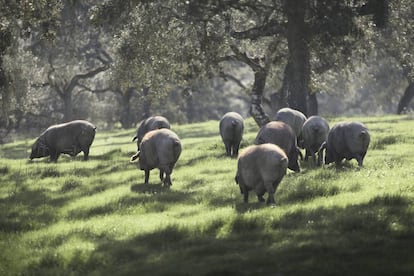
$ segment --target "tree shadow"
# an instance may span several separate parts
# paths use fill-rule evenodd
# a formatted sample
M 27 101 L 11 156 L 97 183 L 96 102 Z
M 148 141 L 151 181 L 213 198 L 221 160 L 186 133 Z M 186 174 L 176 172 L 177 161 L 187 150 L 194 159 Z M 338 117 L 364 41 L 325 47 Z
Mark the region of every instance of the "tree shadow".
M 48 195 L 46 190 L 39 189 L 31 190 L 23 186 L 21 186 L 14 191 L 10 193 L 8 197 L 0 199 L 0 231 L 7 233 L 14 233 L 22 231 L 28 231 L 35 230 L 55 222 L 59 216 L 56 212 L 56 208 L 62 206 L 73 198 L 70 196 L 62 196 L 54 198 Z
M 227 159 L 225 158 L 232 159 L 237 159 L 237 157 L 227 157 L 223 146 L 223 151 L 218 151 L 210 152 L 209 154 L 205 154 L 201 155 L 188 159 L 179 159 L 176 164 L 175 168 L 184 167 L 193 166 L 200 162 L 204 161 L 204 160 L 213 158 L 220 159 Z
M 117 146 L 118 147 L 127 145 L 131 145 L 131 147 L 135 147 L 136 149 L 136 142 L 133 142 L 131 136 L 131 140 L 130 140 L 123 142 L 112 142 L 108 144 L 107 143 L 103 144 L 95 145 L 92 144 L 91 149 L 92 152 L 93 148 L 97 148 L 108 147 L 108 146 L 113 147 Z
M 152 184 L 148 183 L 149 184 L 142 183 L 140 184 L 135 184 L 131 185 L 131 191 L 136 193 L 153 194 L 158 194 L 169 190 L 169 188 L 165 188 L 161 183 L 156 184 Z
M 147 194 L 151 195 L 150 200 L 154 203 L 165 204 L 169 204 L 173 205 L 179 202 L 184 202 L 188 203 L 193 200 L 191 196 L 195 193 L 188 191 L 174 190 L 172 186 L 168 188 L 164 187 L 162 183 L 154 184 L 150 184 L 141 183 L 139 184 L 135 184 L 131 185 L 131 192 L 138 194 Z
M 243 202 L 243 195 L 240 194 L 240 199 L 238 196 L 236 199 L 237 203 L 235 205 L 235 209 L 237 213 L 242 214 L 250 212 L 255 210 L 259 210 L 264 208 L 268 208 L 271 207 L 264 202 L 258 202 L 255 193 L 250 193 L 249 198 L 249 202 L 247 203 Z
M 411 207 L 412 199 L 399 195 L 384 195 L 373 198 L 370 202 L 340 207 L 294 210 L 276 218 L 237 215 L 228 219 L 218 218 L 202 225 L 170 223 L 151 232 L 138 235 L 126 240 L 121 240 L 114 238 L 97 239 L 96 249 L 85 260 L 76 263 L 74 273 L 81 271 L 88 274 L 147 275 L 193 275 L 196 270 L 198 275 L 308 275 L 310 271 L 315 275 L 383 275 L 410 275 L 414 266 L 412 262 L 414 255 L 412 251 L 414 244 L 414 212 Z M 47 262 L 40 262 L 35 269 L 46 274 L 51 268 L 47 266 Z M 253 208 L 262 208 L 263 205 L 253 205 Z M 240 204 L 239 208 L 245 212 L 245 208 Z M 61 269 L 69 268 L 62 264 Z
M 176 164 L 175 167 L 177 168 L 184 167 L 193 166 L 200 162 L 209 158 L 209 156 L 205 155 L 201 155 L 197 157 L 196 157 L 186 160 L 182 160 L 182 161 L 179 159 Z

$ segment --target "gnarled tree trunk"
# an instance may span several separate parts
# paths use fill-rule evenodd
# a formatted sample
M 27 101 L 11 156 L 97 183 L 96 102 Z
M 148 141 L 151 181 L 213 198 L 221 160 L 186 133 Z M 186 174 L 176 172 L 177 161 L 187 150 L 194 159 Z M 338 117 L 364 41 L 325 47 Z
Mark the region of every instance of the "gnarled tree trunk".
M 254 82 L 252 91 L 251 100 L 250 114 L 254 119 L 260 128 L 269 122 L 270 122 L 269 116 L 265 112 L 262 105 L 262 101 L 265 84 L 266 84 L 267 72 L 264 68 L 256 68 L 254 75 Z
M 270 121 L 269 116 L 265 112 L 262 105 L 263 95 L 267 77 L 268 73 L 268 66 L 261 66 L 260 63 L 256 60 L 249 58 L 246 53 L 242 53 L 234 44 L 230 46 L 238 60 L 243 62 L 249 66 L 253 70 L 254 74 L 254 80 L 251 97 L 251 104 L 249 112 L 259 127 L 263 126 Z
M 401 114 L 408 106 L 410 102 L 414 96 L 414 82 L 410 82 L 403 95 L 399 102 L 397 110 L 397 114 Z

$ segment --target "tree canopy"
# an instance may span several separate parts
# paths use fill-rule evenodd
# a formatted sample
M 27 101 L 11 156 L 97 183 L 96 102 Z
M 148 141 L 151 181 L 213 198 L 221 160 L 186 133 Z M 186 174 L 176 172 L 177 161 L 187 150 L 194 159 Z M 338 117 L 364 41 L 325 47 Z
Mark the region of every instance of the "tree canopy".
M 39 37 L 43 40 L 52 39 L 57 25 L 58 14 L 61 8 L 60 1 L 56 0 L 48 1 L 19 1 L 15 0 L 8 1 L 2 0 L 0 3 L 0 83 L 1 101 L 2 110 L 0 120 L 0 125 L 8 127 L 10 124 L 9 118 L 10 112 L 21 97 L 24 90 L 29 87 L 20 84 L 26 80 L 22 75 L 22 68 L 12 67 L 16 60 L 24 60 L 21 54 L 21 39 L 28 39 L 34 30 L 39 33 Z
M 389 1 L 385 0 L 289 0 L 246 0 L 166 1 L 142 0 L 66 1 L 3 1 L 0 10 L 3 15 L 0 26 L 1 46 L 0 88 L 2 92 L 2 126 L 7 125 L 13 111 L 19 109 L 21 114 L 39 116 L 44 113 L 38 105 L 48 100 L 52 111 L 63 114 L 55 120 L 67 120 L 80 116 L 91 116 L 92 112 L 79 112 L 87 107 L 78 100 L 89 98 L 93 110 L 105 109 L 108 116 L 117 117 L 123 127 L 130 127 L 137 121 L 157 110 L 169 110 L 164 106 L 177 105 L 195 115 L 187 105 L 197 106 L 201 95 L 198 91 L 209 91 L 217 100 L 221 94 L 230 103 L 241 101 L 249 105 L 249 112 L 260 126 L 271 120 L 272 113 L 282 106 L 289 106 L 310 115 L 318 113 L 318 95 L 341 89 L 343 96 L 352 85 L 335 86 L 338 82 L 347 83 L 345 76 L 354 74 L 358 67 L 369 66 L 375 56 L 380 60 L 393 59 L 393 64 L 399 64 L 402 73 L 408 84 L 401 102 L 408 103 L 414 93 L 410 85 L 413 79 L 412 58 L 413 8 L 408 0 Z M 217 78 L 233 83 L 231 91 L 221 92 L 202 88 L 213 84 Z M 26 100 L 20 109 L 9 103 Z M 41 102 L 32 101 L 37 95 L 41 95 Z M 238 74 L 238 70 L 245 72 L 248 67 L 249 74 Z M 12 83 L 26 83 L 17 88 Z M 140 111 L 134 112 L 133 106 L 139 106 Z M 408 109 L 406 104 L 397 110 Z
M 164 42 L 174 41 L 173 45 L 166 46 L 186 55 L 177 59 L 169 57 L 168 61 L 176 66 L 182 62 L 201 75 L 208 75 L 216 70 L 221 71 L 220 65 L 224 60 L 235 59 L 243 62 L 251 67 L 256 76 L 251 95 L 251 114 L 260 126 L 269 121 L 268 115 L 264 113 L 261 103 L 268 73 L 272 65 L 280 66 L 285 62 L 285 71 L 282 88 L 279 94 L 279 105 L 287 105 L 302 111 L 308 114 L 308 99 L 312 97 L 311 84 L 312 73 L 317 74 L 337 65 L 346 63 L 351 56 L 354 42 L 362 36 L 370 21 L 362 19 L 368 16 L 377 28 L 385 26 L 388 18 L 388 2 L 384 0 L 356 1 L 308 1 L 304 0 L 284 1 L 166 1 L 162 3 L 155 1 L 129 1 L 128 5 L 122 6 L 118 0 L 112 0 L 102 5 L 100 9 L 101 18 L 111 21 L 115 18 L 119 18 L 120 28 L 130 34 L 121 22 L 128 21 L 127 27 L 136 23 L 143 27 L 143 22 L 149 22 L 152 26 L 142 29 L 149 30 L 151 37 L 157 37 L 159 33 L 180 37 L 167 29 L 174 22 L 173 30 L 179 30 L 188 40 L 181 38 L 181 43 L 164 37 Z M 142 39 L 145 35 L 129 36 L 124 44 L 142 53 L 142 49 L 149 49 L 153 53 L 159 53 L 158 58 L 168 56 L 151 40 L 144 40 L 147 46 L 135 48 L 136 45 L 143 45 Z M 178 77 L 170 73 L 166 73 L 176 79 L 187 75 L 173 66 L 173 72 L 179 72 Z M 127 13 L 122 7 L 137 8 L 141 13 L 137 20 L 136 11 Z M 122 48 L 127 57 L 131 57 L 129 49 Z M 135 52 L 131 55 L 140 59 L 139 54 Z M 144 72 L 150 71 L 140 66 Z M 155 62 L 163 64 L 162 59 Z M 196 55 L 192 56 L 194 50 Z

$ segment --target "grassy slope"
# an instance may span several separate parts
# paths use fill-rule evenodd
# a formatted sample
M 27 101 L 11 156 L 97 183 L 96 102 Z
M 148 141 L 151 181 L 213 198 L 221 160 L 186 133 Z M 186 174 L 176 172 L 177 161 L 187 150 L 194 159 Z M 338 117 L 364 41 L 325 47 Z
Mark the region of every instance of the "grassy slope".
M 363 169 L 357 170 L 355 159 L 339 170 L 331 166 L 316 169 L 310 164 L 302 164 L 303 170 L 297 174 L 289 172 L 280 185 L 275 195 L 277 206 L 273 208 L 258 203 L 255 196 L 251 195 L 249 204 L 244 204 L 234 180 L 237 160 L 224 157 L 224 148 L 218 135 L 218 121 L 172 127 L 183 140 L 183 153 L 172 176 L 173 185 L 170 190 L 163 189 L 159 182 L 157 170 L 152 172 L 149 185 L 143 185 L 143 172 L 128 162 L 136 147 L 131 141 L 135 130 L 98 133 L 91 149 L 91 160 L 82 162 L 82 154 L 74 159 L 62 155 L 57 165 L 41 159 L 30 163 L 26 159 L 32 141 L 22 141 L 0 146 L 0 275 L 32 274 L 39 275 L 112 275 L 116 274 L 153 275 L 248 275 L 261 273 L 265 275 L 404 275 L 414 271 L 414 173 L 412 169 L 414 164 L 414 121 L 409 117 L 388 116 L 360 118 L 371 130 L 371 144 Z M 248 120 L 242 147 L 251 144 L 257 131 L 253 121 Z M 346 118 L 330 120 L 331 123 Z

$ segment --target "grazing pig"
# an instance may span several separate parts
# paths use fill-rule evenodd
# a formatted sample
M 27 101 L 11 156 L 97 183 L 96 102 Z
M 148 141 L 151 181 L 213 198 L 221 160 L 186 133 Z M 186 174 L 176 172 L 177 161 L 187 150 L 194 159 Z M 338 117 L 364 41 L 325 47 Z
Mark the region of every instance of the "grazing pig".
M 235 181 L 239 185 L 240 190 L 244 197 L 244 202 L 248 202 L 249 191 L 254 189 L 260 202 L 264 201 L 263 195 L 266 191 L 268 193 L 267 204 L 274 204 L 275 202 L 274 198 L 275 190 L 285 175 L 288 164 L 288 159 L 284 151 L 277 145 L 267 143 L 265 144 L 248 146 L 240 155 L 238 162 L 238 166 Z
M 235 112 L 227 112 L 221 119 L 219 123 L 219 128 L 223 143 L 224 143 L 227 156 L 237 156 L 239 151 L 240 143 L 242 139 L 244 127 L 244 121 L 241 115 Z
M 364 158 L 366 154 L 370 141 L 370 135 L 368 130 L 361 122 L 341 122 L 334 125 L 328 134 L 326 142 L 322 144 L 321 148 L 319 150 L 320 159 L 322 159 L 323 150 L 326 149 L 325 164 L 335 162 L 338 167 L 343 159 L 350 160 L 354 158 L 358 161 L 358 167 L 362 167 Z
M 169 129 L 164 128 L 162 129 L 153 130 L 145 134 L 141 142 L 139 151 L 131 157 L 130 161 L 133 162 L 139 158 L 139 163 L 140 169 L 145 171 L 145 184 L 148 184 L 151 169 L 158 168 L 160 171 L 160 178 L 166 188 L 172 185 L 170 176 L 177 161 L 181 153 L 181 149 L 182 149 L 180 140 L 176 134 Z
M 162 116 L 152 116 L 142 121 L 137 131 L 137 135 L 134 137 L 132 141 L 138 140 L 137 141 L 137 145 L 138 151 L 140 148 L 140 144 L 143 138 L 146 133 L 152 130 L 164 128 L 169 129 L 171 128 L 169 121 L 164 117 Z
M 326 141 L 329 130 L 329 125 L 325 119 L 319 116 L 312 116 L 307 119 L 303 125 L 302 130 L 303 146 L 306 150 L 305 157 L 305 161 L 307 161 L 310 155 L 316 165 L 316 154 L 322 144 Z M 320 165 L 319 161 L 317 165 Z
M 61 153 L 70 155 L 71 156 L 75 156 L 82 150 L 84 154 L 84 160 L 88 160 L 89 152 L 90 147 L 95 137 L 96 127 L 88 121 L 79 120 L 51 126 L 43 132 L 35 142 L 32 147 L 30 158 L 31 159 L 49 156 L 51 161 L 56 162 Z
M 257 135 L 255 140 L 255 144 L 259 144 L 270 143 L 277 145 L 284 150 L 289 159 L 288 168 L 296 172 L 300 171 L 298 160 L 298 155 L 301 155 L 299 148 L 297 146 L 296 136 L 294 132 L 291 127 L 287 124 L 283 122 L 279 121 L 273 121 L 268 123 L 260 129 Z
M 291 126 L 294 131 L 297 138 L 297 141 L 299 145 L 301 145 L 302 135 L 301 136 L 302 131 L 302 127 L 307 118 L 306 117 L 303 113 L 297 110 L 287 107 L 280 109 L 275 115 L 274 120 L 277 121 L 281 121 Z

